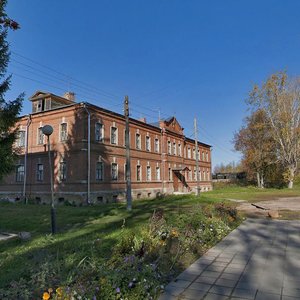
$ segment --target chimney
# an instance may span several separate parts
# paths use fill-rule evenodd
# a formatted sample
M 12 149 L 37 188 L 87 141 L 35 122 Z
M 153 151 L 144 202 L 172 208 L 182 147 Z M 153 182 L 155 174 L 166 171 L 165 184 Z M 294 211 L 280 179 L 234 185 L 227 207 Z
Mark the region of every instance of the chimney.
M 69 92 L 71 91 L 67 92 L 62 96 L 65 98 L 71 101 L 75 101 L 75 93 L 73 92 Z
M 140 118 L 139 117 L 139 121 L 144 122 L 142 123 L 147 123 L 146 120 L 146 118 L 144 117 Z

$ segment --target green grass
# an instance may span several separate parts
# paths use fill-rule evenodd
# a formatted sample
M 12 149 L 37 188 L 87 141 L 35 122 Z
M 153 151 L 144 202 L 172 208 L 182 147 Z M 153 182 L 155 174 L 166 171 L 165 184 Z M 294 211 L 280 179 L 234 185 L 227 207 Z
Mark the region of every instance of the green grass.
M 113 204 L 89 207 L 75 207 L 61 206 L 57 207 L 57 221 L 58 233 L 54 236 L 50 235 L 50 207 L 43 205 L 5 204 L 0 204 L 0 231 L 15 233 L 22 231 L 29 231 L 32 235 L 32 239 L 28 241 L 22 241 L 18 239 L 0 242 L 0 289 L 10 282 L 26 275 L 31 270 L 38 265 L 54 259 L 65 261 L 62 271 L 64 278 L 76 267 L 83 257 L 92 255 L 104 260 L 109 257 L 114 246 L 120 237 L 122 226 L 125 220 L 125 228 L 138 232 L 142 226 L 146 224 L 156 208 L 162 208 L 166 215 L 173 215 L 180 211 L 189 209 L 196 204 L 208 204 L 221 201 L 203 197 L 199 198 L 191 196 L 175 196 L 162 199 L 135 201 L 133 212 L 127 212 L 124 204 Z M 98 246 L 94 247 L 95 242 Z
M 253 186 L 243 187 L 233 185 L 231 186 L 216 188 L 212 191 L 205 193 L 205 198 L 216 199 L 214 200 L 220 199 L 227 200 L 225 199 L 245 200 L 251 202 L 261 201 L 265 200 L 269 200 L 280 197 L 293 197 L 300 196 L 300 184 L 295 185 L 293 189 L 283 188 L 282 189 L 270 188 L 260 189 Z
M 122 235 L 124 224 L 126 229 L 139 232 L 143 226 L 147 224 L 154 210 L 163 209 L 166 216 L 176 220 L 176 215 L 183 211 L 187 212 L 194 208 L 225 201 L 229 199 L 247 200 L 252 202 L 271 199 L 277 197 L 300 196 L 300 188 L 298 184 L 293 190 L 283 189 L 259 189 L 252 187 L 238 187 L 232 186 L 205 193 L 198 197 L 188 195 L 182 196 L 172 196 L 161 199 L 134 201 L 132 212 L 127 212 L 125 204 L 109 204 L 100 206 L 80 207 L 61 206 L 57 207 L 57 221 L 58 233 L 52 237 L 50 233 L 50 207 L 45 205 L 31 205 L 0 203 L 0 231 L 15 233 L 22 231 L 29 231 L 33 237 L 28 241 L 22 241 L 17 238 L 12 240 L 0 242 L 0 289 L 5 287 L 14 280 L 18 281 L 21 277 L 26 278 L 31 271 L 43 269 L 52 269 L 61 276 L 57 280 L 57 286 L 62 280 L 71 282 L 78 265 L 86 257 L 97 257 L 98 261 L 110 259 L 112 251 Z M 186 266 L 183 261 L 182 268 Z M 232 201 L 230 205 L 235 205 Z

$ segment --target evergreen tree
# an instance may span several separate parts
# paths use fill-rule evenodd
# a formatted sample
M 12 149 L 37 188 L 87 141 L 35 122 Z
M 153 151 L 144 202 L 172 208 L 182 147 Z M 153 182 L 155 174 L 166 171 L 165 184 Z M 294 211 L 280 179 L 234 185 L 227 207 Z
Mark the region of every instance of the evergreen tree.
M 23 94 L 22 94 L 14 100 L 10 101 L 5 101 L 5 95 L 10 87 L 11 76 L 6 76 L 6 73 L 9 60 L 9 47 L 6 39 L 8 29 L 19 29 L 19 24 L 12 20 L 6 15 L 5 8 L 7 1 L 5 0 L 1 0 L 0 3 L 0 181 L 3 176 L 11 172 L 14 166 L 17 150 L 14 145 L 17 133 L 16 123 L 22 107 L 23 98 Z

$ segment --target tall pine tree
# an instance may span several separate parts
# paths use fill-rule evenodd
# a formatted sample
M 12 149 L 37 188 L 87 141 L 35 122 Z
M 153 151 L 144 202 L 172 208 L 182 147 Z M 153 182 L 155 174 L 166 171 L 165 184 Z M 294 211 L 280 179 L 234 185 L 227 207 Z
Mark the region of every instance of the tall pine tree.
M 22 107 L 23 98 L 23 94 L 22 94 L 14 100 L 10 101 L 5 101 L 5 93 L 10 89 L 11 76 L 6 76 L 6 73 L 10 55 L 9 50 L 9 46 L 6 40 L 8 29 L 18 29 L 19 25 L 8 17 L 5 11 L 5 7 L 7 2 L 6 0 L 0 0 L 0 180 L 14 168 L 15 161 L 17 150 L 14 145 L 17 133 L 16 123 Z

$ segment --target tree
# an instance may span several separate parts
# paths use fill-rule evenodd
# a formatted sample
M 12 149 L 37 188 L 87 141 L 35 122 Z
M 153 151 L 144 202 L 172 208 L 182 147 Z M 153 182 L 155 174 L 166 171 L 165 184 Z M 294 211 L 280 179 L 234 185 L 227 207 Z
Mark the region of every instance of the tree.
M 14 29 L 18 29 L 19 25 L 14 21 L 7 17 L 5 10 L 6 0 L 1 0 L 0 3 L 0 79 L 4 79 L 0 84 L 0 162 L 0 179 L 13 170 L 17 149 L 14 148 L 14 143 L 16 138 L 17 128 L 15 128 L 17 119 L 22 107 L 23 98 L 23 94 L 22 94 L 14 100 L 10 101 L 4 101 L 5 93 L 9 90 L 10 86 L 11 76 L 5 77 L 8 63 L 9 61 L 9 53 L 8 44 L 6 40 L 7 35 L 7 31 L 9 28 Z
M 298 166 L 300 150 L 300 78 L 289 80 L 287 74 L 284 72 L 280 72 L 270 76 L 265 83 L 263 83 L 261 87 L 255 85 L 250 95 L 249 100 L 249 104 L 264 111 L 270 125 L 270 132 L 277 145 L 278 152 L 278 156 L 285 170 L 285 176 L 288 182 L 288 187 L 292 188 L 295 175 Z
M 250 116 L 245 119 L 245 125 L 234 135 L 234 143 L 235 149 L 243 154 L 242 163 L 249 177 L 253 174 L 255 174 L 258 188 L 259 187 L 264 189 L 266 176 L 270 167 L 276 163 L 277 157 L 276 159 L 275 142 L 270 131 L 270 126 L 268 119 L 264 110 L 260 109 L 253 112 Z

